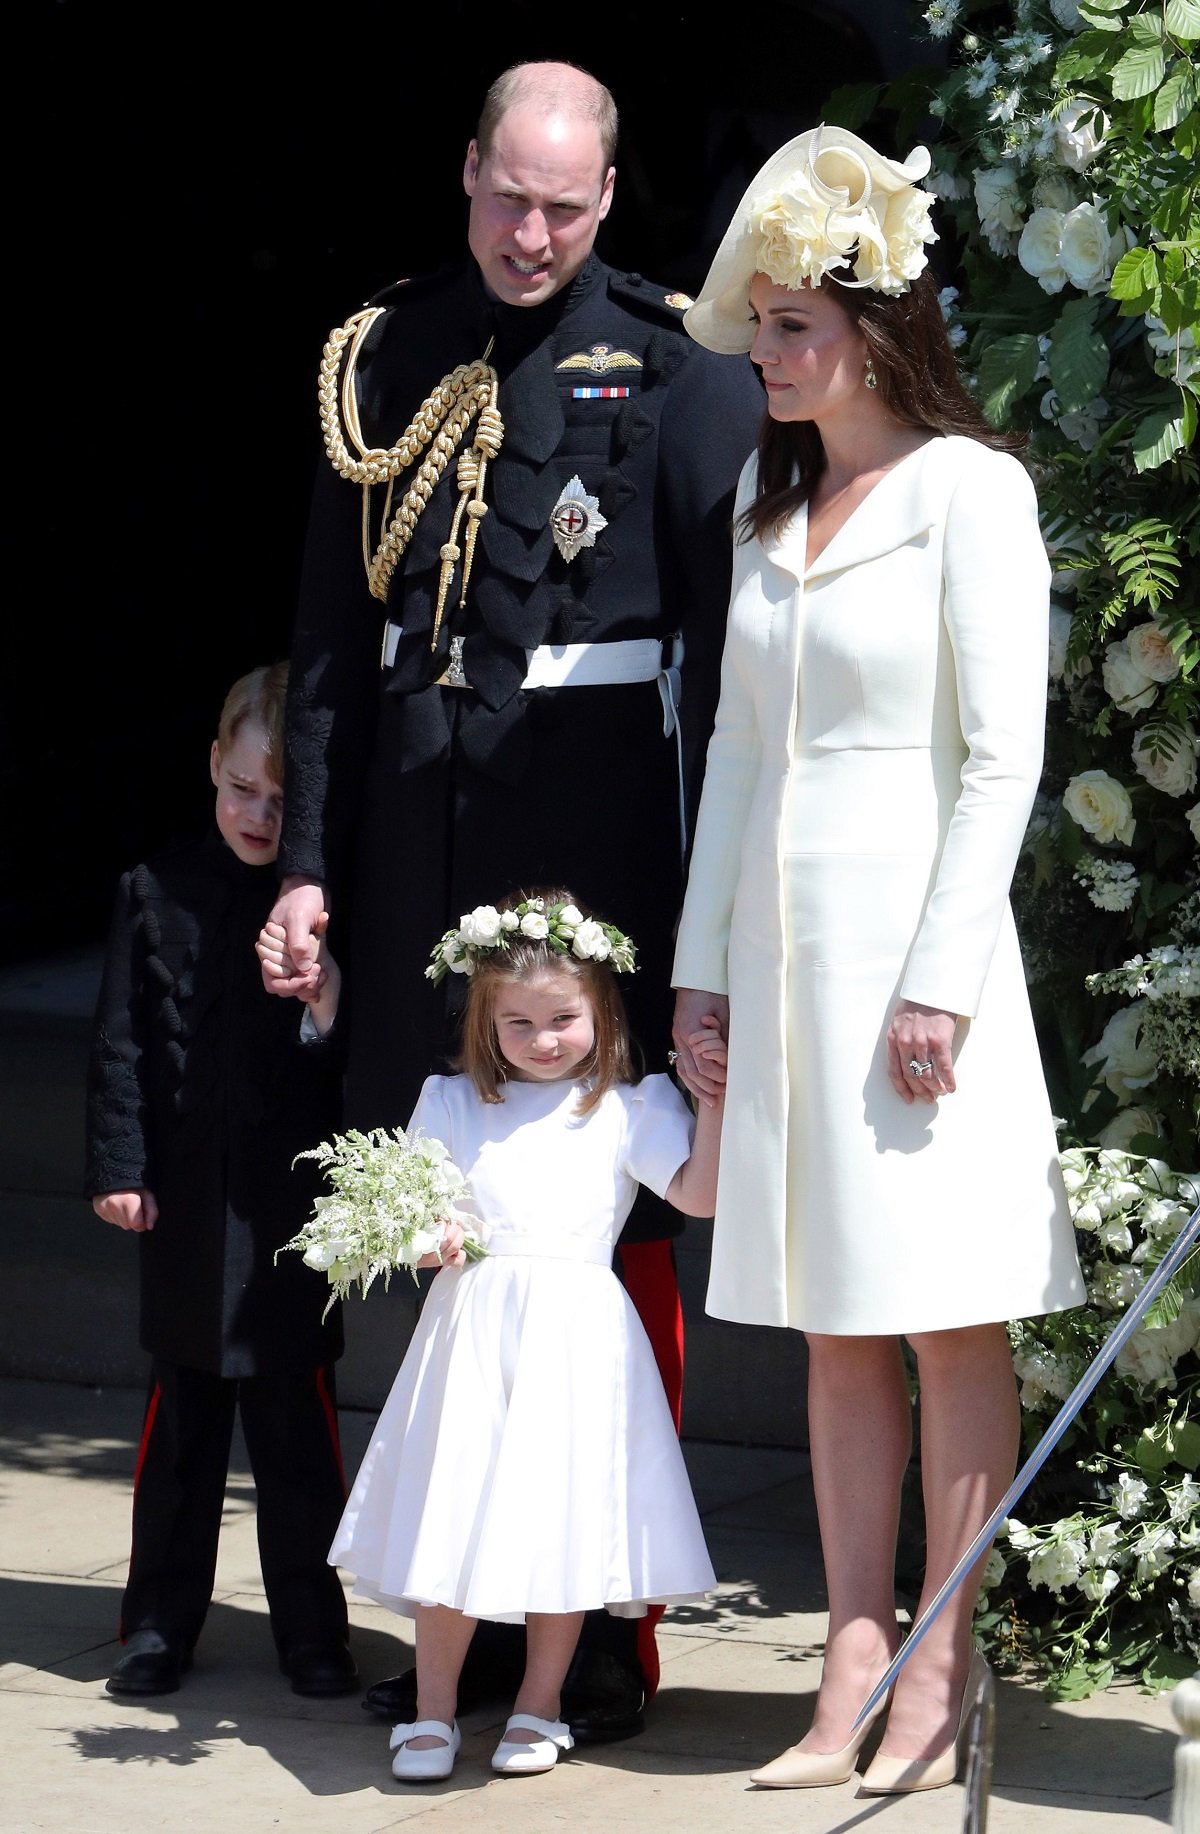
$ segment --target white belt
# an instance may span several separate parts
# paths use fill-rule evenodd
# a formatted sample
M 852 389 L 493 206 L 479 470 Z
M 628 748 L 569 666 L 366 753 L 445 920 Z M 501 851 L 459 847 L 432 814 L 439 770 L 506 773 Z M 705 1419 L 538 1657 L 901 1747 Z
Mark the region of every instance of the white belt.
M 612 1250 L 610 1245 L 585 1238 L 524 1234 L 498 1234 L 488 1238 L 487 1249 L 489 1257 L 532 1257 L 601 1265 L 611 1268 Z
M 683 637 L 677 632 L 666 647 L 660 639 L 632 639 L 609 642 L 543 645 L 527 651 L 527 673 L 521 685 L 524 690 L 629 684 L 657 680 L 663 711 L 664 737 L 675 735 L 679 778 L 679 813 L 681 854 L 686 855 L 687 840 L 681 731 L 678 712 L 681 695 L 680 667 L 683 656 Z M 380 667 L 392 668 L 403 627 L 389 620 L 385 625 Z M 461 643 L 455 671 L 438 679 L 447 688 L 471 688 L 461 670 Z

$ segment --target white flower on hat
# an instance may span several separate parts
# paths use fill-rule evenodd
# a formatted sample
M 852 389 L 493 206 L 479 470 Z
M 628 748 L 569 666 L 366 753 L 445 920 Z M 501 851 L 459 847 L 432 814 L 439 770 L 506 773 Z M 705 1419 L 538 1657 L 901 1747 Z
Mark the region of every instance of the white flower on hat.
M 905 292 L 927 264 L 923 246 L 938 239 L 929 219 L 933 195 L 916 187 L 864 143 L 846 134 L 824 141 L 818 128 L 807 161 L 788 173 L 776 187 L 753 197 L 748 210 L 749 228 L 758 238 L 756 270 L 792 292 L 805 284 L 819 286 L 827 274 L 842 283 L 890 293 Z M 853 283 L 839 271 L 852 267 L 856 278 Z

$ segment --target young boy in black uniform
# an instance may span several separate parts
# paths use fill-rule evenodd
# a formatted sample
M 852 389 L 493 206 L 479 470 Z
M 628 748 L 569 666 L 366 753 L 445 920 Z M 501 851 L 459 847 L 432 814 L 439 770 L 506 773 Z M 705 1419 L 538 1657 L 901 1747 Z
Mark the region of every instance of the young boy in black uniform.
M 277 890 L 273 871 L 282 815 L 282 717 L 288 665 L 281 663 L 246 674 L 228 692 L 209 762 L 216 795 L 214 827 L 201 839 L 177 845 L 123 876 L 116 901 L 97 1013 L 89 1080 L 86 1190 L 99 1217 L 140 1237 L 140 1342 L 151 1358 L 148 1400 L 134 1481 L 132 1556 L 121 1612 L 121 1652 L 106 1686 L 116 1696 L 174 1692 L 188 1667 L 211 1598 L 235 1409 L 239 1414 L 257 1491 L 257 1528 L 264 1585 L 281 1669 L 300 1695 L 343 1695 L 357 1686 L 342 1585 L 326 1557 L 345 1502 L 333 1367 L 343 1348 L 339 1308 L 322 1319 L 327 1289 L 295 1255 L 274 1255 L 309 1215 L 319 1176 L 309 1161 L 291 1169 L 295 1154 L 329 1136 L 340 1115 L 340 1073 L 335 1046 L 302 1038 L 296 1007 L 265 992 L 254 945 Z M 337 968 L 329 960 L 314 1018 L 336 993 Z

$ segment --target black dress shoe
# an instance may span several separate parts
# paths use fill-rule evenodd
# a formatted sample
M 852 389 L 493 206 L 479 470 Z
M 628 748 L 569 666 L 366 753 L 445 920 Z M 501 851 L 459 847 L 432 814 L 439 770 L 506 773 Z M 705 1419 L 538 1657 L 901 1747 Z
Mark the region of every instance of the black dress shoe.
M 329 1697 L 350 1694 L 358 1689 L 358 1673 L 354 1659 L 349 1649 L 343 1644 L 331 1643 L 298 1646 L 280 1655 L 280 1669 L 291 1681 L 292 1691 L 298 1695 L 314 1697 Z
M 105 1685 L 109 1694 L 147 1696 L 171 1693 L 178 1690 L 182 1674 L 192 1667 L 192 1651 L 179 1633 L 143 1628 L 131 1633 L 124 1642 L 122 1650 Z
M 361 1704 L 364 1710 L 393 1725 L 414 1722 L 418 1718 L 416 1669 L 412 1668 L 400 1674 L 380 1681 L 367 1688 Z M 509 1698 L 509 1692 L 483 1678 L 469 1674 L 465 1668 L 459 1679 L 457 1706 L 458 1714 L 464 1714 Z
M 578 1744 L 613 1742 L 638 1735 L 644 1730 L 645 1685 L 640 1671 L 612 1653 L 603 1649 L 579 1648 L 575 1654 L 562 1687 L 560 1714 Z

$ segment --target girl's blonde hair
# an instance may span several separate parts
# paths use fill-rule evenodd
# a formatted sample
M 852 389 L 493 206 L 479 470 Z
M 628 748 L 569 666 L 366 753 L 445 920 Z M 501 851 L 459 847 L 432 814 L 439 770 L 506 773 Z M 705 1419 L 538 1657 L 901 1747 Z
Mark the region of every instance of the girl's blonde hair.
M 281 661 L 254 669 L 236 681 L 225 698 L 218 725 L 217 744 L 220 753 L 225 754 L 232 746 L 241 727 L 251 721 L 261 726 L 266 736 L 267 769 L 272 781 L 279 786 L 283 781 L 283 748 L 284 714 L 289 663 Z
M 560 973 L 578 981 L 591 1004 L 595 1030 L 594 1046 L 575 1074 L 590 1079 L 591 1086 L 580 1095 L 577 1113 L 587 1114 L 615 1084 L 640 1082 L 642 1074 L 629 1033 L 627 1016 L 613 970 L 602 962 L 557 953 L 546 941 L 513 934 L 507 948 L 481 953 L 467 982 L 460 1051 L 454 1067 L 469 1077 L 483 1102 L 500 1103 L 510 1068 L 500 1049 L 494 1018 L 495 998 L 502 986 L 544 974 Z M 541 897 L 546 904 L 572 904 L 590 915 L 571 892 L 563 888 L 538 888 L 514 893 L 495 907 L 503 912 L 533 897 Z

